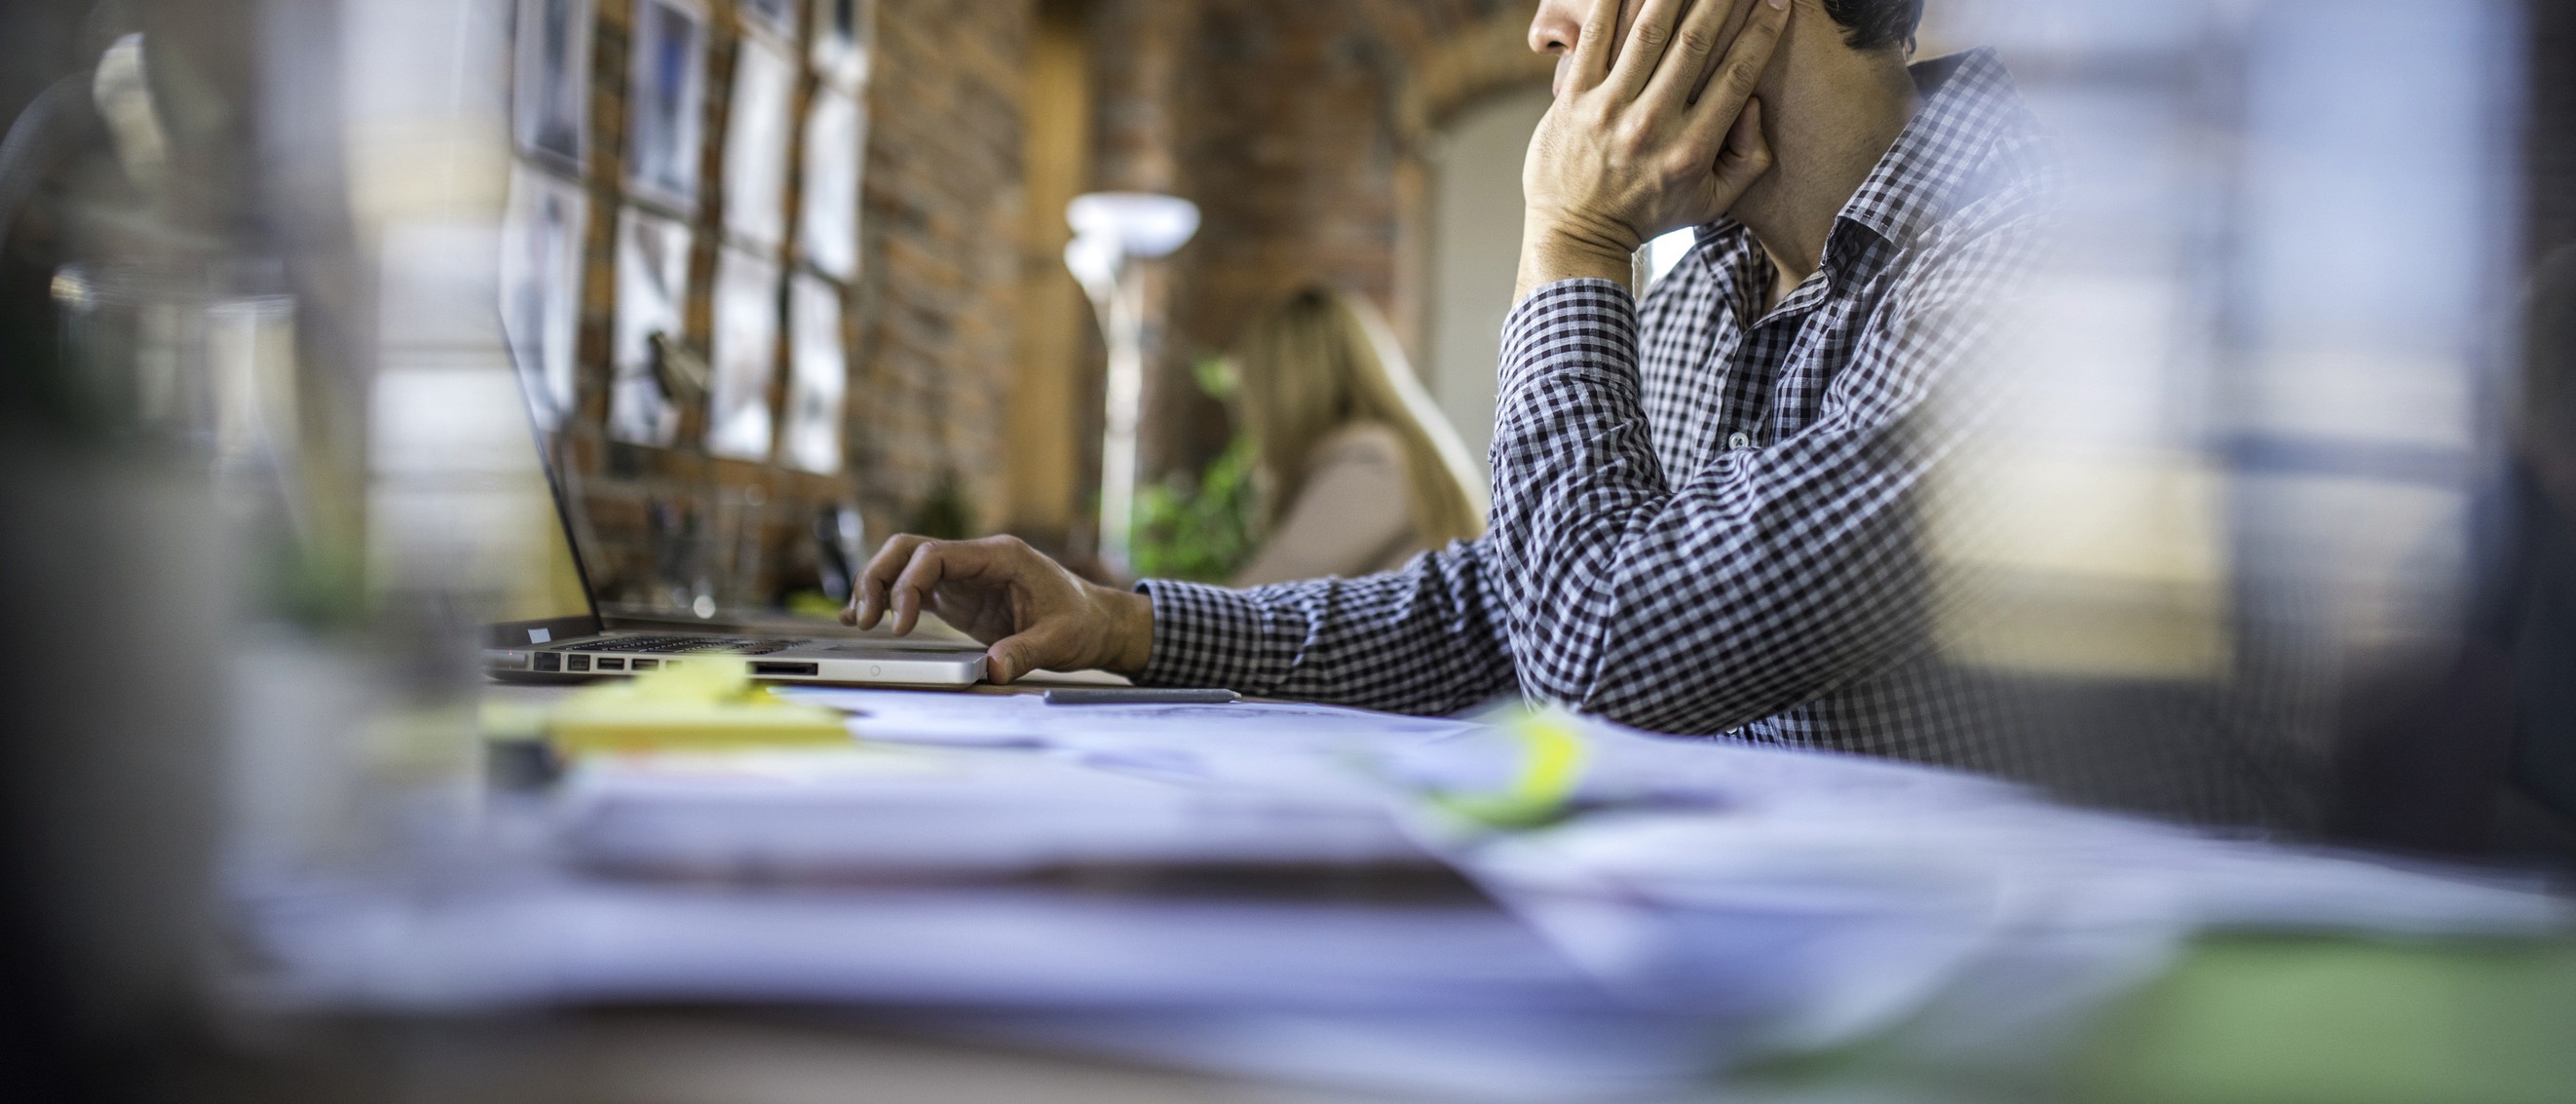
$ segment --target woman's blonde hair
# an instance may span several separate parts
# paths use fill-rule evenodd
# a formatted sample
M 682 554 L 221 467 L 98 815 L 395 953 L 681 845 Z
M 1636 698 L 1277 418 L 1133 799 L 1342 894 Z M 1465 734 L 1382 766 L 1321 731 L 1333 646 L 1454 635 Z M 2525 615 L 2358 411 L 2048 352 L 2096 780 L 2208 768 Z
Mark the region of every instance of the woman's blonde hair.
M 1412 523 L 1417 537 L 1434 548 L 1454 539 L 1472 539 L 1485 531 L 1486 488 L 1457 436 L 1416 378 L 1386 323 L 1364 299 L 1328 288 L 1308 287 L 1254 321 L 1238 342 L 1232 360 L 1238 378 L 1241 415 L 1257 447 L 1265 485 L 1264 522 L 1275 523 L 1297 496 L 1313 450 L 1333 434 L 1357 423 L 1378 423 L 1394 431 L 1401 442 L 1407 467 Z

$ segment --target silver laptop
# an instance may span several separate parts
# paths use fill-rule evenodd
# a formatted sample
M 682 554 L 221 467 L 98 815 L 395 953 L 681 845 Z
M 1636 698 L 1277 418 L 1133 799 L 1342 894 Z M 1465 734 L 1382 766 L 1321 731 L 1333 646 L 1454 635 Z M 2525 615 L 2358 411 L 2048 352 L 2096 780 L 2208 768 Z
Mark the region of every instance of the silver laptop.
M 549 621 L 509 623 L 493 627 L 495 638 L 485 649 L 486 668 L 497 677 L 512 681 L 551 681 L 624 676 L 672 665 L 722 662 L 744 664 L 752 677 L 761 681 L 958 688 L 973 685 L 985 676 L 986 654 L 978 647 L 930 642 L 907 644 L 825 637 L 732 635 L 697 629 L 620 628 Z M 558 639 L 552 634 L 561 625 L 571 635 Z M 522 643 L 503 643 L 515 635 Z
M 978 683 L 985 674 L 987 656 L 975 643 L 901 638 L 843 630 L 782 631 L 776 623 L 734 626 L 604 616 L 561 520 L 566 503 L 556 483 L 557 526 L 550 527 L 557 553 L 581 571 L 584 608 L 557 616 L 491 625 L 486 632 L 483 662 L 493 676 L 510 681 L 560 681 L 627 676 L 681 663 L 739 663 L 757 680 L 780 682 L 960 688 Z
M 530 418 L 531 447 L 545 471 L 556 510 L 556 524 L 548 528 L 550 562 L 579 576 L 581 604 L 550 616 L 487 626 L 484 644 L 484 666 L 494 677 L 510 681 L 564 681 L 629 676 L 678 664 L 742 663 L 754 679 L 775 682 L 963 688 L 981 681 L 987 668 L 985 650 L 968 639 L 936 640 L 813 625 L 782 626 L 777 619 L 727 622 L 605 616 L 573 537 L 565 482 L 552 467 L 534 419 Z

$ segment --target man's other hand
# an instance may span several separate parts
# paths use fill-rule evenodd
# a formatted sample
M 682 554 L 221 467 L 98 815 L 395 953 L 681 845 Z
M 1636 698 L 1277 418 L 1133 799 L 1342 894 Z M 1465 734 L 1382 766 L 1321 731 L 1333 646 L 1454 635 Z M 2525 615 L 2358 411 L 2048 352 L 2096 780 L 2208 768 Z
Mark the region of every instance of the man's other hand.
M 988 646 L 988 679 L 1006 684 L 1037 669 L 1076 670 L 1097 668 L 1131 676 L 1143 671 L 1151 646 L 1152 608 L 1146 596 L 1090 584 L 1013 536 L 947 542 L 907 534 L 888 539 L 861 574 L 851 605 L 842 612 L 843 623 L 873 629 L 890 609 L 895 614 L 894 633 L 908 635 L 926 610 Z
M 1754 93 L 1789 18 L 1790 0 L 1644 0 L 1624 36 L 1618 33 L 1622 0 L 1595 0 L 1558 85 L 1557 98 L 1535 133 L 1524 168 L 1527 215 L 1517 300 L 1543 284 L 1582 276 L 1626 280 L 1633 251 L 1659 234 L 1719 218 L 1773 163 Z

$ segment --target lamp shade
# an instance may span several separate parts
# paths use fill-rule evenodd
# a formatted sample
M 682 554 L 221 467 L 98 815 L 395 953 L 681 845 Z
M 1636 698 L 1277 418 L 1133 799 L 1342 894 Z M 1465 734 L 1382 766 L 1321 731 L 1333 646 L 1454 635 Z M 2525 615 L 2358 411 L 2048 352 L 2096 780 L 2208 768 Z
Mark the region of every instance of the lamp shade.
M 1106 237 L 1085 233 L 1078 235 L 1067 244 L 1064 259 L 1068 268 L 1085 290 L 1096 300 L 1105 301 L 1115 286 L 1122 257 L 1118 243 Z
M 1187 242 L 1199 227 L 1201 214 L 1195 204 L 1180 198 L 1161 194 L 1130 192 L 1102 192 L 1077 196 L 1067 207 L 1067 222 L 1079 237 L 1115 242 L 1126 256 L 1155 259 L 1169 254 Z

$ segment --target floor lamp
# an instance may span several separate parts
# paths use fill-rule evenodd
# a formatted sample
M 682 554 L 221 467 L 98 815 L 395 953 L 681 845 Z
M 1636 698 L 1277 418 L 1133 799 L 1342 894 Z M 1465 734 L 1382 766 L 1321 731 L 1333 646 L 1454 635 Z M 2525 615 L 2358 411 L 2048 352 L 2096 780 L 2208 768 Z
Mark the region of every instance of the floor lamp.
M 1131 546 L 1137 464 L 1137 432 L 1141 409 L 1145 353 L 1142 290 L 1135 260 L 1165 257 L 1191 239 L 1200 223 L 1200 212 L 1191 202 L 1164 194 L 1130 193 L 1090 193 L 1073 199 L 1066 214 L 1075 236 L 1065 250 L 1065 262 L 1091 299 L 1108 351 L 1097 544 L 1100 560 L 1122 576 L 1132 569 Z

